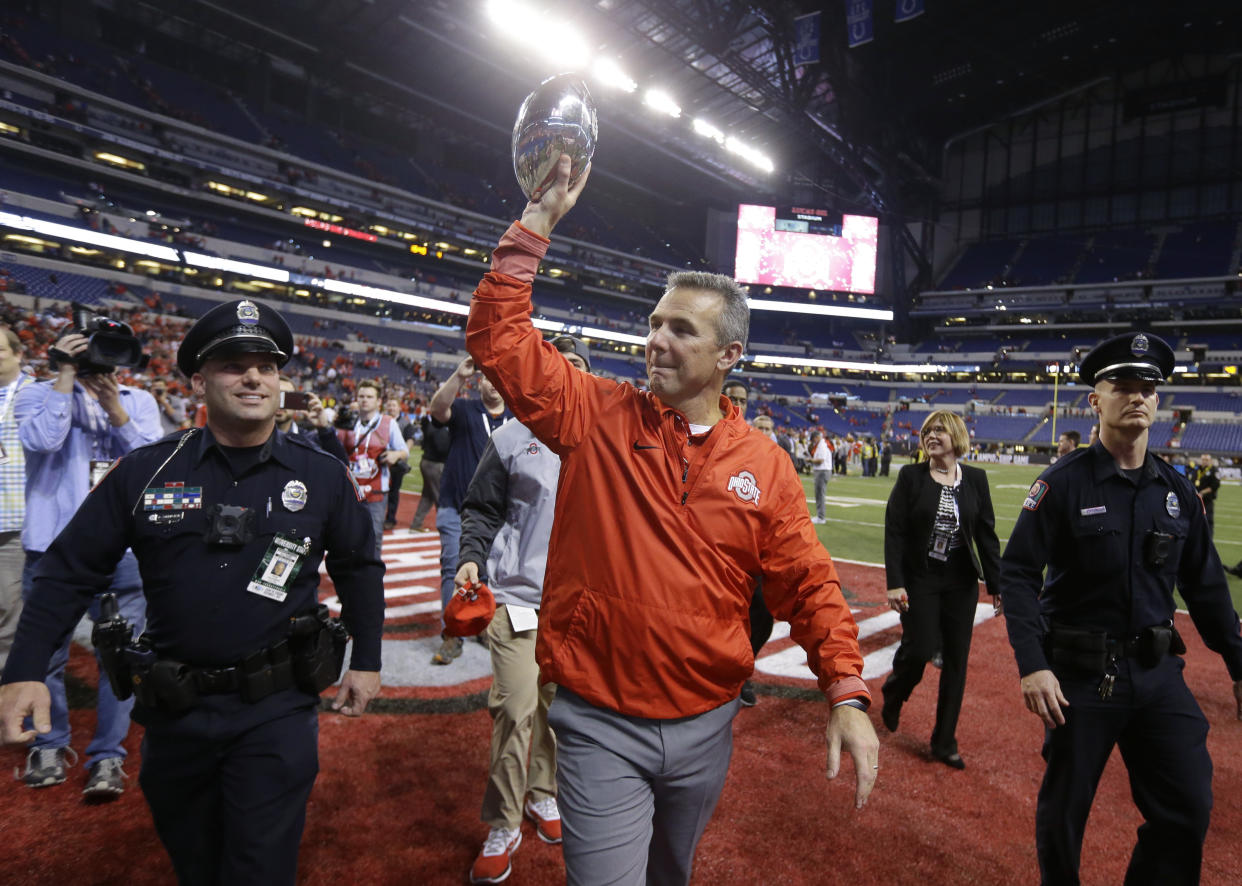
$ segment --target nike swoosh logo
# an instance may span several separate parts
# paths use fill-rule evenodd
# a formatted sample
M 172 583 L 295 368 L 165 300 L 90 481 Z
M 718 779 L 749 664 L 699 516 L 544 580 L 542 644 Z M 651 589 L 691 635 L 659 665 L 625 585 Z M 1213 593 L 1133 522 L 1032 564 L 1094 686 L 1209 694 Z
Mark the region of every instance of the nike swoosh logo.
M 653 450 L 661 448 L 656 445 L 645 445 L 638 443 L 636 440 L 633 444 L 634 450 Z

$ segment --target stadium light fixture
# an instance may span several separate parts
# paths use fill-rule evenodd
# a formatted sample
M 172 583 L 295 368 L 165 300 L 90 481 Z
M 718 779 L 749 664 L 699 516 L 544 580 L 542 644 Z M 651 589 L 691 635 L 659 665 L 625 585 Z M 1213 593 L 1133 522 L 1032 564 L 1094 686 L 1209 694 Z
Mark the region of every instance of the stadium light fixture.
M 515 34 L 528 33 L 522 30 L 539 18 L 533 9 L 526 4 L 509 0 L 491 0 L 487 4 L 487 15 L 502 33 Z
M 596 59 L 592 71 L 594 79 L 606 86 L 620 89 L 627 93 L 633 93 L 637 88 L 637 83 L 624 72 L 615 60 L 604 57 Z
M 893 310 L 816 304 L 808 304 L 762 299 L 747 299 L 751 310 L 765 310 L 783 312 L 846 317 L 886 321 L 892 321 L 894 317 Z
M 798 358 L 770 355 L 747 355 L 743 359 L 751 365 L 759 364 L 848 370 L 867 373 L 888 374 L 922 374 L 952 372 L 979 372 L 979 366 L 954 366 L 930 364 L 889 364 L 807 358 Z
M 195 266 L 278 282 L 285 283 L 290 282 L 290 275 L 288 271 L 189 251 L 184 251 L 183 255 L 186 263 Z
M 177 263 L 181 260 L 179 254 L 172 248 L 123 237 L 5 212 L 0 212 L 0 227 L 31 232 L 57 240 L 88 244 L 112 250 L 143 255 L 155 259 Z
M 541 54 L 557 65 L 558 69 L 569 69 L 579 71 L 585 69 L 591 54 L 591 48 L 583 36 L 571 25 L 565 22 L 544 18 L 540 32 L 541 37 L 534 42 Z
M 589 44 L 571 24 L 542 12 L 527 4 L 513 0 L 492 0 L 487 5 L 487 14 L 499 32 L 555 63 L 559 70 L 581 70 L 586 66 L 591 52 Z M 539 36 L 531 40 L 531 34 Z
M 723 146 L 726 140 L 724 133 L 717 127 L 702 118 L 696 118 L 693 122 L 693 129 L 698 134 L 714 140 Z
M 345 281 L 322 278 L 312 278 L 311 284 L 326 291 L 367 299 L 393 302 L 419 308 L 427 309 L 464 316 L 469 315 L 469 306 L 407 293 L 356 284 Z
M 764 171 L 770 173 L 774 170 L 774 165 L 770 158 L 751 146 L 745 144 L 735 137 L 731 136 L 726 139 L 724 145 L 727 150 L 740 156 L 751 164 Z
M 645 93 L 643 101 L 647 106 L 658 112 L 677 118 L 681 116 L 681 107 L 665 92 L 658 89 L 650 89 Z

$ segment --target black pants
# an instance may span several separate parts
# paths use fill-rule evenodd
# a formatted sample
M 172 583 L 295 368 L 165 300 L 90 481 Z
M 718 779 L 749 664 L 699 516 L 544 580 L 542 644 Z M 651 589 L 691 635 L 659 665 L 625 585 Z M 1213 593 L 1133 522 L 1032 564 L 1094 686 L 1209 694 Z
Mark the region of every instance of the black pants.
M 431 461 L 424 457 L 420 462 L 420 474 L 422 478 L 422 490 L 419 504 L 411 524 L 411 528 L 420 529 L 432 507 L 437 506 L 440 483 L 444 466 L 444 462 Z
M 390 475 L 390 490 L 388 494 L 388 499 L 385 522 L 390 523 L 395 523 L 401 492 L 402 481 L 411 469 L 405 461 L 399 461 L 389 467 Z
M 296 880 L 298 851 L 304 825 L 307 801 L 318 772 L 317 742 L 318 727 L 316 698 L 289 689 L 254 704 L 244 704 L 236 694 L 208 696 L 182 718 L 170 719 L 139 710 L 134 717 L 146 725 L 140 781 L 160 839 L 169 853 L 180 886 L 293 886 Z
M 901 615 L 902 638 L 894 659 L 892 672 L 883 685 L 884 702 L 904 703 L 922 679 L 926 665 L 938 650 L 942 652 L 943 664 L 940 674 L 935 724 L 931 736 L 931 748 L 934 753 L 944 756 L 958 752 L 955 733 L 964 696 L 969 652 L 978 597 L 978 582 L 966 548 L 959 548 L 946 563 L 916 576 L 908 576 L 909 609 Z
M 1099 674 L 1077 676 L 1058 670 L 1057 677 L 1070 706 L 1064 710 L 1066 724 L 1046 732 L 1042 753 L 1047 765 L 1036 809 L 1036 842 L 1043 885 L 1079 884 L 1078 872 L 1084 830 L 1098 782 L 1115 745 L 1119 747 L 1129 775 L 1132 796 L 1144 818 L 1124 881 L 1127 886 L 1197 884 L 1213 800 L 1211 790 L 1212 764 L 1205 744 L 1209 725 L 1182 678 L 1183 659 L 1168 654 L 1155 668 L 1144 668 L 1133 658 L 1122 659 L 1112 697 L 1104 701 L 1098 696 Z

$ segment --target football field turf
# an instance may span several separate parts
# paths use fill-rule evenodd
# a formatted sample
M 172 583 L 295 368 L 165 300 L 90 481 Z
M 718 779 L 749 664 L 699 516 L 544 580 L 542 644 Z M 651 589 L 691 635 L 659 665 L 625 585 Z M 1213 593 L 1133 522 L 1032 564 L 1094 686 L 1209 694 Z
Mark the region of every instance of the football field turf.
M 835 558 L 883 564 L 883 532 L 885 505 L 900 466 L 906 462 L 894 460 L 890 477 L 864 478 L 855 472 L 843 477 L 835 474 L 828 486 L 827 522 L 817 527 L 821 540 Z M 973 463 L 987 471 L 996 518 L 996 529 L 1003 551 L 1029 488 L 1044 468 L 1036 465 L 1008 465 Z M 1242 486 L 1224 483 L 1220 491 L 1215 513 L 1217 550 L 1223 562 L 1230 567 L 1242 559 Z M 1235 609 L 1242 608 L 1242 580 L 1229 576 Z M 813 480 L 805 476 L 803 482 L 812 511 L 814 507 Z

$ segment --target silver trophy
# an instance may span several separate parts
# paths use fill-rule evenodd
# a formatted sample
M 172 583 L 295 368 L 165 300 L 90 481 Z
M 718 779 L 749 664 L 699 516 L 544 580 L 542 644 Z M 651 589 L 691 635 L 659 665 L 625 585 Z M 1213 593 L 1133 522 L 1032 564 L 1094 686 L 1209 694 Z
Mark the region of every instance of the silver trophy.
M 597 110 L 583 79 L 571 74 L 558 74 L 542 82 L 523 102 L 518 112 L 512 135 L 512 150 L 514 169 L 519 185 L 529 200 L 538 200 L 555 179 L 557 163 L 561 154 L 568 154 L 572 160 L 570 184 L 574 184 L 593 156 L 597 139 Z

